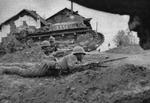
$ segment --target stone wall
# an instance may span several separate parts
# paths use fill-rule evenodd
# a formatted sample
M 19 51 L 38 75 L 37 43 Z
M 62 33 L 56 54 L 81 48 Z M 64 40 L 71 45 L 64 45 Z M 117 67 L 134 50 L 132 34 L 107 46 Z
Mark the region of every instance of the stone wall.
M 41 27 L 40 22 L 41 21 L 36 20 L 30 16 L 24 15 L 26 16 L 20 17 L 16 20 L 15 21 L 11 21 L 7 24 L 2 26 L 2 29 L 0 31 L 0 43 L 1 41 L 2 36 L 3 37 L 7 37 L 8 35 L 9 34 L 14 31 L 16 31 L 13 29 L 19 28 L 17 27 L 23 26 L 23 22 L 24 22 L 29 26 L 33 26 L 37 28 L 40 28 Z

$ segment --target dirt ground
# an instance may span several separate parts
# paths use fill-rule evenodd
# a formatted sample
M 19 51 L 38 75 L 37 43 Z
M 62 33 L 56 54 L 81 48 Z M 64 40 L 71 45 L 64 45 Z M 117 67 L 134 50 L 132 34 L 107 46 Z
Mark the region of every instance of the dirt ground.
M 105 53 L 93 52 L 89 53 L 85 58 L 86 61 L 96 61 L 103 60 L 107 57 L 110 57 L 106 59 L 110 59 L 124 57 L 128 57 L 128 58 L 118 61 L 109 62 L 103 65 L 107 65 L 109 67 L 99 67 L 91 68 L 94 70 L 88 70 L 72 74 L 58 78 L 51 77 L 33 78 L 25 78 L 15 75 L 0 75 L 0 103 L 150 103 L 150 59 L 149 61 L 150 55 L 150 51 L 143 51 L 139 53 L 127 53 L 103 52 Z

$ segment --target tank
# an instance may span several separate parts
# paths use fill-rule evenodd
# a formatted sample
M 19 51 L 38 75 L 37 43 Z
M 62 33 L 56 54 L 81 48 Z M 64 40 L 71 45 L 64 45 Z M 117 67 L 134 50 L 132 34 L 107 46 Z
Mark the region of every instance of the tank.
M 104 35 L 100 33 L 96 32 L 89 26 L 88 26 L 82 22 L 63 22 L 65 23 L 60 23 L 52 24 L 48 26 L 46 26 L 37 30 L 37 32 L 33 34 L 33 33 L 28 35 L 28 38 L 33 38 L 34 41 L 43 41 L 47 39 L 51 36 L 55 37 L 56 41 L 57 44 L 60 49 L 69 49 L 69 50 L 73 48 L 74 46 L 78 45 L 82 46 L 85 50 L 86 51 L 92 51 L 97 49 L 104 41 Z

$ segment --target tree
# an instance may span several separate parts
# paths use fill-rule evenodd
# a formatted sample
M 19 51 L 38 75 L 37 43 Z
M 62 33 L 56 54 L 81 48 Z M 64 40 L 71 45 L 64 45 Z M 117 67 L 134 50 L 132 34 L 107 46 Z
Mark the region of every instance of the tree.
M 124 46 L 133 45 L 132 41 L 130 40 L 132 40 L 132 36 L 128 34 L 131 32 L 125 32 L 127 31 L 120 30 L 117 34 L 114 39 L 115 44 L 118 46 Z

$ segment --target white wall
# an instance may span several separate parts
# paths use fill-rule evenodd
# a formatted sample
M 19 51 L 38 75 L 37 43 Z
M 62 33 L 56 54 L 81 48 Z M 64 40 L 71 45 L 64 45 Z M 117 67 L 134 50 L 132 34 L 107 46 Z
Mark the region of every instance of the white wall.
M 27 25 L 32 26 L 38 27 L 39 29 L 39 22 L 38 22 L 33 18 L 30 16 L 24 15 L 26 16 L 20 17 L 19 18 L 19 19 L 15 21 L 16 28 L 17 27 L 18 27 L 22 25 L 23 25 L 23 21 L 26 21 Z
M 2 28 L 0 32 L 0 41 L 1 43 L 1 38 L 4 37 L 8 36 L 6 35 L 10 33 L 10 25 L 5 25 L 3 26 L 2 27 Z
M 22 25 L 23 25 L 23 21 L 26 21 L 27 25 L 31 26 L 35 26 L 36 28 L 40 28 L 41 26 L 39 20 L 36 21 L 36 20 L 29 16 L 26 15 L 22 17 L 18 17 L 20 18 L 16 20 L 15 23 L 16 27 L 18 27 Z M 8 23 L 7 25 L 3 25 L 1 30 L 0 33 L 0 41 L 1 43 L 1 38 L 4 37 L 8 36 L 6 35 L 10 33 L 10 26 Z

